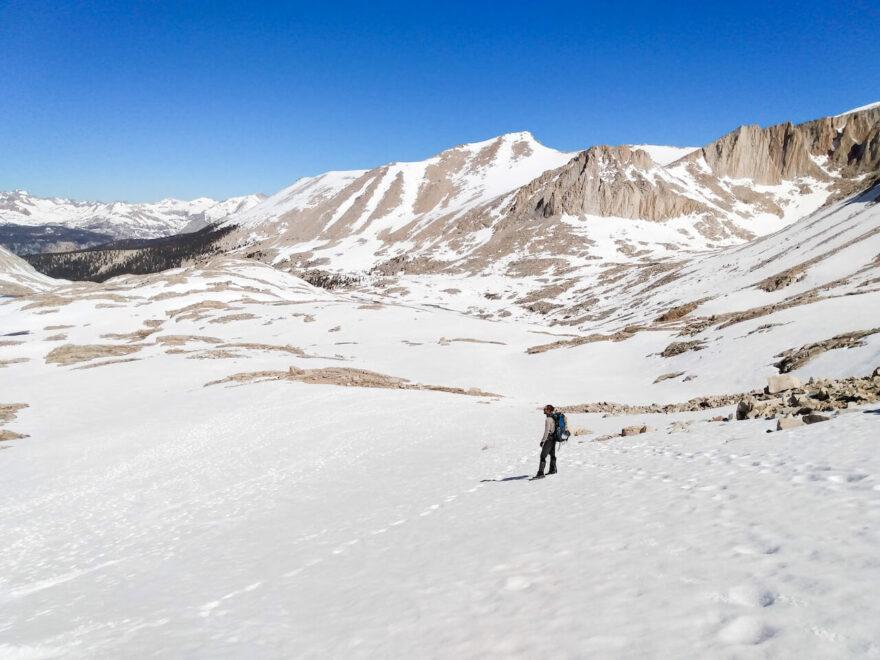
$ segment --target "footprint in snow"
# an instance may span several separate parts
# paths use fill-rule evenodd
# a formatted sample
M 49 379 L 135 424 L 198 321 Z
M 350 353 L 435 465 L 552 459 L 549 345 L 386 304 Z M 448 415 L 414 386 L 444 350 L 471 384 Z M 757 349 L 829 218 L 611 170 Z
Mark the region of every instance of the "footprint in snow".
M 724 642 L 729 644 L 744 645 L 755 645 L 760 643 L 773 636 L 774 631 L 763 623 L 758 617 L 744 616 L 737 618 L 722 628 L 719 634 L 719 638 Z
M 768 590 L 758 585 L 748 584 L 734 586 L 729 590 L 727 600 L 732 603 L 748 607 L 762 608 L 772 605 L 776 600 L 774 595 Z
M 518 592 L 526 590 L 531 586 L 531 582 L 523 576 L 511 576 L 506 579 L 503 589 L 509 592 Z
M 752 555 L 769 555 L 777 553 L 781 549 L 779 545 L 766 540 L 754 539 L 752 542 L 735 546 L 733 551 L 739 554 Z

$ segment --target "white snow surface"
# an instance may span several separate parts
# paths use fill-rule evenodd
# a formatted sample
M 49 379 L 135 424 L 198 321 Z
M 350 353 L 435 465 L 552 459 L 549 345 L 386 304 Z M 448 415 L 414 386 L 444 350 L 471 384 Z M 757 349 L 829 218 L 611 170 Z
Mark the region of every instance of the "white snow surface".
M 854 113 L 872 109 L 880 107 L 880 101 L 878 101 L 849 110 L 836 116 L 842 116 Z
M 636 144 L 638 145 L 629 145 L 632 150 L 638 149 L 647 152 L 651 157 L 654 162 L 662 166 L 666 166 L 701 148 L 699 147 L 679 147 L 662 145 L 658 145 Z

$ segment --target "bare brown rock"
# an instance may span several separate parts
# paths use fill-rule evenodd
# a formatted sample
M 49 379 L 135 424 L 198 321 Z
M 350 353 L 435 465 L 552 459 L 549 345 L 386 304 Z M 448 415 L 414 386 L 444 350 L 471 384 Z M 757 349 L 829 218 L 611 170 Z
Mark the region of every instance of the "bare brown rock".
M 782 374 L 795 370 L 826 351 L 842 348 L 851 348 L 865 345 L 864 338 L 880 332 L 880 328 L 872 328 L 872 329 L 841 334 L 826 340 L 805 345 L 797 349 L 792 349 L 776 355 L 782 359 L 774 364 Z
M 663 374 L 657 377 L 652 383 L 656 384 L 666 380 L 677 378 L 680 376 L 684 375 L 685 372 L 674 372 Z
M 689 314 L 706 300 L 698 300 L 674 307 L 669 310 L 656 319 L 656 322 L 660 323 L 664 323 L 678 320 Z
M 796 280 L 804 271 L 804 265 L 799 265 L 767 278 L 758 283 L 756 286 L 764 291 L 771 292 L 784 288 Z
M 702 350 L 706 347 L 704 341 L 698 340 L 692 340 L 694 341 L 674 342 L 668 345 L 660 354 L 664 358 L 675 356 L 688 351 L 697 351 Z

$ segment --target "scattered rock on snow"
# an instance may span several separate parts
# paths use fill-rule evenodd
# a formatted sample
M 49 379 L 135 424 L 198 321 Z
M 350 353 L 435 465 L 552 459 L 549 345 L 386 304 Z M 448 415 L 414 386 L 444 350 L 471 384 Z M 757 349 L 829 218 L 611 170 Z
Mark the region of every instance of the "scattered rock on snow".
M 656 428 L 646 425 L 639 426 L 631 426 L 623 428 L 620 434 L 621 437 L 625 437 L 630 436 L 656 431 Z
M 705 343 L 700 340 L 690 340 L 692 341 L 674 342 L 670 344 L 660 353 L 661 357 L 670 357 L 689 351 L 698 351 L 705 348 Z
M 777 355 L 783 359 L 773 365 L 782 373 L 787 373 L 800 367 L 819 355 L 830 350 L 842 348 L 851 348 L 865 345 L 864 338 L 880 332 L 880 327 L 871 329 L 841 334 L 826 340 L 805 345 L 797 349 L 791 349 Z
M 674 372 L 670 373 L 663 374 L 657 377 L 653 382 L 655 384 L 667 380 L 676 378 L 680 376 L 684 375 L 685 372 Z
M 794 417 L 784 417 L 778 419 L 777 424 L 777 431 L 789 429 L 805 425 L 805 422 L 798 418 Z

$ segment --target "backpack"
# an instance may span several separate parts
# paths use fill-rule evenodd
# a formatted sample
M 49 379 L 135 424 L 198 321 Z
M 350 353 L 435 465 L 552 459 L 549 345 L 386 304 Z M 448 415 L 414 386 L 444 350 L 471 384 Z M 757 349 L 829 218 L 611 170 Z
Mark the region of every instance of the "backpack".
M 553 413 L 553 418 L 555 422 L 555 438 L 557 442 L 564 442 L 568 440 L 570 436 L 570 431 L 568 430 L 566 416 L 562 413 Z

